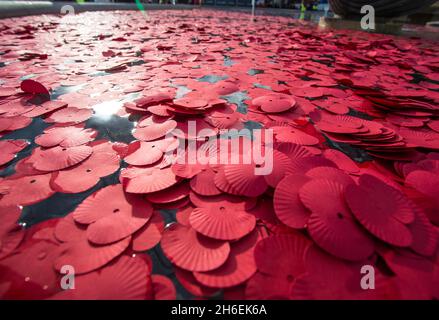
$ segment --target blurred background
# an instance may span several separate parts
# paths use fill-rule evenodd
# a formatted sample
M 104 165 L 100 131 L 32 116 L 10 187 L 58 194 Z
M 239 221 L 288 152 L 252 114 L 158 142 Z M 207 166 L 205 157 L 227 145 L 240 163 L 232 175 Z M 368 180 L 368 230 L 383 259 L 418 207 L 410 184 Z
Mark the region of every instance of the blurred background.
M 0 18 L 21 16 L 32 14 L 60 13 L 60 8 L 66 5 L 72 5 L 77 12 L 104 10 L 137 10 L 141 7 L 146 10 L 167 9 L 183 9 L 204 8 L 237 11 L 250 11 L 254 1 L 256 15 L 265 14 L 287 16 L 295 18 L 320 22 L 325 18 L 325 23 L 332 27 L 354 29 L 359 29 L 358 22 L 362 18 L 361 7 L 368 4 L 374 5 L 377 25 L 376 32 L 398 34 L 415 26 L 429 27 L 435 34 L 439 34 L 435 29 L 439 29 L 439 1 L 433 0 L 90 0 L 62 1 L 57 0 L 47 1 L 42 0 L 22 1 L 0 0 Z M 423 36 L 423 32 L 418 32 L 419 36 Z

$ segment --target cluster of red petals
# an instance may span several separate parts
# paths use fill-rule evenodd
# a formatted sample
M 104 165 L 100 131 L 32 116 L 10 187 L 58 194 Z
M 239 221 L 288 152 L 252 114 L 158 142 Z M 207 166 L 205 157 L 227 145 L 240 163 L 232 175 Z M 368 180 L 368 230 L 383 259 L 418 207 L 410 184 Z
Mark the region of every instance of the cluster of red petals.
M 313 24 L 277 17 L 259 17 L 257 25 L 246 15 L 198 10 L 149 12 L 147 20 L 138 12 L 86 13 L 74 16 L 75 24 L 63 24 L 59 17 L 37 17 L 0 21 L 1 55 L 6 64 L 0 66 L 0 163 L 2 175 L 0 182 L 0 297 L 15 299 L 176 299 L 176 282 L 196 299 L 222 296 L 226 299 L 439 299 L 439 76 L 439 59 L 436 42 L 349 31 L 316 29 Z M 167 153 L 177 149 L 181 140 L 193 143 L 211 157 L 242 158 L 259 144 L 266 152 L 267 142 L 246 136 L 228 137 L 227 145 L 234 139 L 251 147 L 224 154 L 218 144 L 225 129 L 239 130 L 255 124 L 274 133 L 273 167 L 269 174 L 257 175 L 255 170 L 267 164 L 253 159 L 250 163 L 208 164 L 199 162 L 173 163 Z M 85 194 L 84 200 L 67 215 L 27 227 L 18 223 L 25 208 L 48 200 L 56 194 Z M 101 138 L 99 129 L 88 124 L 107 111 L 113 116 L 133 122 L 132 139 L 129 144 Z M 375 267 L 375 290 L 363 290 L 360 285 L 362 265 Z M 62 290 L 59 284 L 66 265 L 75 267 L 76 290 Z M 173 277 L 152 273 L 159 259 L 169 260 Z M 115 174 L 119 181 L 104 185 L 105 178 Z M 189 130 L 189 120 L 196 124 L 197 132 Z M 165 213 L 176 219 L 165 225 Z M 113 112 L 107 101 L 120 107 Z M 209 128 L 209 136 L 201 134 Z

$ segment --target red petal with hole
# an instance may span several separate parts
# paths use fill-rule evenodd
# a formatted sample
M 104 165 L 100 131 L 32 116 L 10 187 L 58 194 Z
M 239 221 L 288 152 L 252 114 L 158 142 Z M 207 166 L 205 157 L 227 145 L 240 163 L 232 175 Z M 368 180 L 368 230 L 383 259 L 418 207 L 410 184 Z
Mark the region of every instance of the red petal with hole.
M 304 132 L 289 126 L 285 127 L 272 127 L 275 135 L 276 140 L 280 142 L 291 143 L 308 146 L 309 145 L 315 145 L 319 143 L 318 139 Z
M 353 214 L 358 220 L 367 230 L 380 239 L 390 244 L 397 246 L 409 246 L 412 242 L 412 237 L 409 229 L 405 224 L 413 222 L 414 214 L 410 204 L 406 197 L 399 191 L 391 187 L 374 176 L 368 175 L 362 175 L 359 180 L 359 186 L 353 185 L 347 186 L 345 193 L 346 200 Z
M 211 271 L 205 272 L 194 272 L 194 276 L 200 283 L 209 287 L 220 288 L 225 288 L 238 285 L 249 279 L 256 271 L 256 265 L 254 257 L 254 249 L 259 239 L 257 230 L 231 245 L 230 253 L 228 258 L 224 264 L 220 267 Z
M 293 108 L 296 104 L 296 102 L 294 98 L 290 96 L 282 94 L 269 94 L 271 95 L 262 96 L 252 100 L 252 105 L 259 107 L 262 111 L 270 113 L 277 113 L 284 112 L 288 110 Z
M 200 99 L 193 99 L 186 97 L 178 99 L 177 99 L 173 101 L 173 103 L 175 106 L 189 109 L 198 109 L 206 107 L 208 103 L 206 100 Z
M 27 176 L 15 179 L 7 180 L 3 180 L 0 184 L 9 188 L 9 192 L 5 194 L 1 200 L 1 206 L 20 205 L 24 206 L 34 204 L 40 201 L 48 198 L 56 192 L 50 188 L 51 174 L 45 174 L 43 175 L 39 175 Z
M 97 191 L 87 198 L 77 207 L 73 213 L 73 218 L 78 222 L 84 224 L 91 224 L 105 217 L 113 215 L 121 215 L 131 217 L 148 217 L 147 219 L 152 215 L 153 209 L 150 204 L 138 196 L 125 194 L 121 185 L 117 184 L 115 185 L 111 185 Z M 100 208 L 97 212 L 96 208 Z
M 252 197 L 258 196 L 262 194 L 267 190 L 268 186 L 263 175 L 256 175 L 255 173 L 259 168 L 259 166 L 255 164 L 243 164 L 239 165 L 224 165 L 224 173 L 227 180 L 233 189 L 237 191 L 239 195 L 242 195 Z
M 35 160 L 33 164 L 34 168 L 41 171 L 54 171 L 64 169 L 70 167 L 79 163 L 85 160 L 92 154 L 93 150 L 90 146 L 82 146 L 67 148 L 57 146 L 46 150 L 42 150 L 38 155 Z
M 238 113 L 228 114 L 230 113 L 224 113 L 214 112 L 209 116 L 207 120 L 213 125 L 217 128 L 221 129 L 225 129 L 234 127 L 234 125 L 236 125 L 240 118 Z
M 300 198 L 303 203 L 312 213 L 308 221 L 308 230 L 310 235 L 317 244 L 326 251 L 335 256 L 344 259 L 354 261 L 360 261 L 369 257 L 374 251 L 374 246 L 373 242 L 354 219 L 344 201 L 344 190 L 345 186 L 335 180 L 315 179 L 305 184 L 300 190 Z
M 79 193 L 88 190 L 97 184 L 101 178 L 110 175 L 119 169 L 120 161 L 119 157 L 114 153 L 104 153 L 94 152 L 90 157 L 78 165 L 74 167 L 62 170 L 56 173 L 52 182 L 52 186 L 56 191 L 64 193 Z
M 239 87 L 236 84 L 229 81 L 220 81 L 215 84 L 213 90 L 214 91 L 219 95 L 221 96 L 226 95 L 228 95 L 234 92 L 239 91 Z
M 236 211 L 233 207 L 215 206 L 205 208 L 197 208 L 192 211 L 189 220 L 192 227 L 200 233 L 208 237 L 221 240 L 234 240 L 239 239 L 248 234 L 255 228 L 256 220 L 254 216 L 243 211 Z
M 124 161 L 131 165 L 142 166 L 149 165 L 154 163 L 161 159 L 165 152 L 173 150 L 178 146 L 178 141 L 171 138 L 158 141 L 146 142 L 140 142 L 139 148 L 132 153 L 128 155 L 124 158 Z
M 226 261 L 230 252 L 230 247 L 228 242 L 208 238 L 196 232 L 195 229 L 176 224 L 169 227 L 164 233 L 162 238 L 161 245 L 164 253 L 171 262 L 181 268 L 191 271 L 208 271 L 219 267 Z
M 87 228 L 87 239 L 94 244 L 109 244 L 118 241 L 131 235 L 137 231 L 147 223 L 152 213 L 149 205 L 142 206 L 140 201 L 134 206 L 139 207 L 143 207 L 143 210 L 136 210 L 136 212 L 129 212 L 126 214 L 118 212 L 111 214 L 109 214 L 93 223 Z

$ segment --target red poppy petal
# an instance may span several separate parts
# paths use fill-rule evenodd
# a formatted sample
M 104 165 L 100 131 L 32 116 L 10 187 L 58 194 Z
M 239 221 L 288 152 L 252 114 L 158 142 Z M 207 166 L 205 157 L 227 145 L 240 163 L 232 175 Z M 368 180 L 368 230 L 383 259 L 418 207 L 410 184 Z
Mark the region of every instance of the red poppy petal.
M 159 168 L 149 168 L 145 169 L 128 169 L 122 172 L 122 178 L 125 179 L 124 182 L 126 192 L 133 193 L 148 193 L 155 192 L 166 189 L 174 185 L 179 181 L 177 177 L 173 173 L 171 168 L 157 169 Z
M 63 109 L 58 110 L 53 113 L 47 118 L 45 120 L 46 122 L 65 123 L 78 123 L 83 122 L 87 120 L 92 117 L 93 111 L 90 109 L 81 109 L 73 107 L 68 107 Z
M 347 174 L 343 171 L 339 169 L 331 167 L 327 167 L 321 166 L 322 167 L 317 167 L 310 170 L 306 172 L 306 175 L 312 178 L 317 179 L 324 179 L 332 181 L 344 186 L 354 183 L 354 180 Z
M 408 201 L 400 192 L 386 184 L 379 179 L 369 175 L 362 175 L 359 180 L 360 186 L 350 185 L 346 187 L 345 196 L 347 202 L 352 212 L 358 220 L 367 230 L 380 239 L 393 245 L 400 246 L 409 246 L 412 242 L 412 237 L 409 229 L 402 221 L 406 220 L 406 223 L 411 220 L 406 218 L 414 218 L 413 211 Z
M 229 182 L 233 189 L 237 191 L 239 195 L 254 197 L 263 194 L 266 190 L 268 186 L 263 175 L 256 175 L 255 172 L 257 169 L 257 165 L 253 164 L 243 164 L 241 165 L 224 165 L 224 173 L 227 180 Z
M 310 213 L 303 205 L 299 197 L 299 191 L 301 187 L 311 180 L 311 178 L 303 175 L 296 175 L 290 175 L 281 180 L 277 186 L 274 195 L 274 207 L 276 215 L 281 222 L 290 227 L 295 228 L 305 228 L 309 219 Z
M 210 168 L 206 168 L 200 172 L 194 177 L 190 180 L 190 188 L 195 192 L 200 195 L 205 196 L 213 196 L 218 195 L 222 193 L 214 184 L 214 178 L 216 173 Z
M 40 152 L 32 165 L 38 170 L 45 171 L 52 171 L 64 169 L 70 167 L 83 161 L 86 159 L 92 154 L 93 150 L 90 146 L 80 146 L 68 148 L 64 148 L 58 146 Z
M 343 153 L 337 150 L 333 149 L 327 149 L 323 151 L 323 156 L 328 159 L 335 163 L 339 168 L 346 171 L 351 174 L 356 174 L 360 172 L 359 168 L 356 163 Z
M 54 235 L 57 240 L 61 242 L 69 242 L 78 241 L 82 239 L 86 238 L 86 226 L 78 223 L 73 219 L 73 214 L 69 214 L 60 220 L 57 224 L 54 230 Z
M 2 154 L 0 154 L 0 166 L 5 165 L 16 157 L 16 154 L 28 146 L 28 142 L 24 140 L 3 140 L 1 141 L 0 142 L 0 149 L 2 150 Z
M 175 300 L 176 298 L 176 289 L 174 285 L 168 277 L 161 275 L 156 274 L 151 276 L 155 300 Z
M 0 265 L 8 267 L 23 278 L 26 282 L 31 283 L 42 290 L 46 291 L 49 295 L 57 291 L 59 285 L 56 272 L 53 268 L 52 264 L 58 253 L 58 245 L 45 241 L 40 241 L 17 253 L 0 261 Z
M 157 204 L 164 204 L 173 202 L 181 200 L 189 196 L 190 188 L 188 184 L 183 182 L 177 185 L 171 187 L 165 190 L 160 191 L 152 193 L 149 193 L 145 198 L 152 203 Z
M 75 279 L 75 289 L 61 291 L 50 299 L 75 300 L 145 300 L 152 287 L 151 279 L 148 276 L 151 272 L 149 267 L 145 260 L 137 256 L 134 257 L 123 255 L 115 261 L 101 270 L 89 273 L 79 276 Z
M 150 141 L 158 139 L 164 136 L 172 131 L 177 126 L 177 122 L 173 120 L 168 120 L 162 123 L 154 123 L 145 127 L 140 127 L 136 129 L 133 133 L 133 135 L 136 139 L 144 141 Z
M 254 255 L 258 270 L 263 273 L 274 276 L 280 276 L 285 278 L 290 277 L 294 278 L 305 272 L 304 260 L 306 250 L 313 243 L 298 233 L 293 233 L 286 235 L 273 235 L 262 240 L 258 243 L 255 249 Z
M 171 262 L 181 268 L 191 271 L 207 271 L 212 270 L 220 266 L 226 261 L 230 251 L 230 247 L 228 242 L 211 239 L 197 233 L 194 229 L 180 225 L 175 224 L 166 229 L 162 238 L 161 245 L 164 253 Z
M 59 271 L 65 265 L 70 265 L 74 267 L 76 274 L 83 274 L 97 269 L 105 265 L 115 258 L 122 254 L 129 245 L 131 241 L 131 237 L 128 237 L 117 242 L 107 245 L 100 246 L 91 244 L 87 239 L 85 239 L 79 241 L 67 243 L 59 255 L 54 262 L 55 269 Z
M 197 208 L 192 211 L 189 220 L 192 227 L 200 233 L 208 237 L 221 240 L 234 240 L 239 239 L 251 232 L 255 228 L 256 220 L 254 216 L 243 211 L 237 211 L 233 208 L 221 206 L 220 207 L 214 206 L 216 207 L 202 208 Z
M 374 246 L 373 242 L 361 228 L 352 216 L 349 209 L 343 199 L 345 186 L 334 180 L 325 179 L 315 179 L 305 184 L 300 190 L 300 198 L 303 203 L 312 213 L 308 221 L 308 231 L 315 242 L 326 251 L 340 258 L 355 261 L 359 261 L 368 258 L 374 251 Z
M 293 97 L 282 94 L 269 94 L 271 95 L 262 96 L 252 100 L 252 105 L 258 106 L 261 110 L 270 113 L 275 113 L 284 112 L 294 107 L 296 103 L 295 99 Z
M 418 208 L 414 207 L 415 215 L 415 219 L 413 223 L 409 225 L 412 235 L 413 239 L 412 243 L 410 247 L 416 252 L 422 255 L 428 256 L 432 256 L 434 254 L 438 244 L 439 238 L 439 231 L 433 225 L 429 220 L 424 212 Z
M 25 93 L 39 94 L 43 94 L 49 96 L 50 94 L 46 87 L 40 83 L 34 80 L 30 79 L 26 79 L 21 82 L 20 86 L 22 91 L 27 92 Z
M 292 127 L 288 126 L 289 127 L 272 127 L 277 141 L 281 142 L 298 144 L 299 145 L 315 145 L 319 143 L 318 139 L 306 133 Z
M 275 188 L 278 184 L 285 176 L 294 173 L 291 169 L 291 159 L 285 154 L 279 151 L 275 150 L 273 152 L 273 167 L 270 174 L 264 176 L 265 179 L 268 185 Z
M 77 207 L 73 213 L 73 218 L 78 222 L 84 224 L 90 224 L 112 214 L 136 217 L 149 217 L 152 215 L 153 209 L 149 203 L 136 196 L 125 194 L 121 185 L 117 184 L 115 185 L 111 185 L 97 191 L 87 198 Z M 99 207 L 99 211 L 95 209 Z
M 120 161 L 119 157 L 114 153 L 106 153 L 94 152 L 90 157 L 78 165 L 58 172 L 55 176 L 52 182 L 52 186 L 56 191 L 64 193 L 79 193 L 87 190 L 94 186 L 99 182 L 100 178 L 110 175 L 119 169 Z
M 132 247 L 134 251 L 138 252 L 142 252 L 150 249 L 157 245 L 160 241 L 162 237 L 162 234 L 164 230 L 164 224 L 163 219 L 159 213 L 155 213 L 147 223 L 146 225 L 145 225 L 133 235 Z
M 406 176 L 405 184 L 414 188 L 423 194 L 431 198 L 431 199 L 435 199 L 439 205 L 439 201 L 437 201 L 437 196 L 439 193 L 439 176 L 433 173 L 425 171 L 418 170 L 411 172 Z
M 67 106 L 67 103 L 63 101 L 56 100 L 52 100 L 50 101 L 46 101 L 41 104 L 41 105 L 37 106 L 28 112 L 25 113 L 24 116 L 33 118 L 34 117 L 42 116 L 49 113 L 57 110 Z
M 50 188 L 51 174 L 46 174 L 40 175 L 27 176 L 15 179 L 1 181 L 1 184 L 8 187 L 8 191 L 1 200 L 2 206 L 16 205 L 20 205 L 24 206 L 33 204 L 48 198 L 56 192 Z
M 94 244 L 109 244 L 118 241 L 131 235 L 145 225 L 149 219 L 151 214 L 150 212 L 142 212 L 142 215 L 134 216 L 126 215 L 117 213 L 108 215 L 91 224 L 87 229 L 87 239 Z
M 277 277 L 258 272 L 247 282 L 247 285 L 245 291 L 245 295 L 246 299 L 253 300 L 285 300 L 289 299 L 290 295 L 290 291 L 291 283 L 290 281 L 286 281 L 284 277 Z M 291 281 L 294 281 L 292 278 Z
M 232 244 L 229 256 L 225 263 L 218 268 L 207 272 L 194 272 L 194 277 L 201 283 L 209 287 L 224 288 L 235 286 L 244 282 L 250 278 L 256 271 L 256 263 L 253 255 L 255 246 L 259 239 L 258 232 L 254 231 L 253 233 Z
M 179 282 L 187 291 L 196 296 L 201 297 L 209 297 L 216 293 L 218 289 L 206 287 L 197 281 L 192 272 L 176 267 L 175 272 L 176 277 Z

